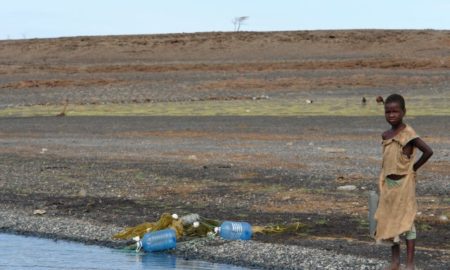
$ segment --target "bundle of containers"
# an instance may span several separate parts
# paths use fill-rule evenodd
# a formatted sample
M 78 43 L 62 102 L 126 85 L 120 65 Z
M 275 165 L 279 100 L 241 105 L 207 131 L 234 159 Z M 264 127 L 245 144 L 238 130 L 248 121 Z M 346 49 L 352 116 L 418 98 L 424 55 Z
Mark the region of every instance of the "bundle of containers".
M 176 248 L 176 235 L 175 230 L 171 229 L 166 229 L 147 233 L 143 236 L 142 240 L 138 240 L 138 249 L 142 248 L 144 251 L 149 252 L 161 251 Z M 216 227 L 214 231 L 220 235 L 223 239 L 230 240 L 247 240 L 251 239 L 252 235 L 252 228 L 249 223 L 245 222 L 224 221 L 220 227 Z

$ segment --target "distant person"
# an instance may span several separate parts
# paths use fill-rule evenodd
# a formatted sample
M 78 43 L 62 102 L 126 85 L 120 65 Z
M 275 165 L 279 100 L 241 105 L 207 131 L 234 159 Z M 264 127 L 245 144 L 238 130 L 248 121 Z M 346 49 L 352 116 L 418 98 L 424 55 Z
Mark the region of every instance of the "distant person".
M 384 101 L 382 96 L 377 96 L 376 99 L 377 104 L 384 104 Z
M 392 259 L 390 269 L 400 269 L 400 236 L 404 235 L 406 239 L 407 255 L 406 269 L 414 269 L 414 262 L 416 231 L 414 221 L 417 210 L 417 205 L 415 192 L 416 184 L 416 173 L 419 168 L 422 167 L 433 154 L 432 150 L 416 133 L 411 126 L 407 125 L 403 121 L 406 111 L 404 98 L 400 95 L 396 94 L 392 94 L 385 101 L 385 119 L 392 127 L 382 134 L 383 153 L 382 166 L 379 182 L 379 187 L 380 197 L 378 207 L 375 216 L 377 223 L 375 238 L 378 242 L 385 240 L 392 241 Z M 415 162 L 416 149 L 419 149 L 422 153 L 421 157 Z

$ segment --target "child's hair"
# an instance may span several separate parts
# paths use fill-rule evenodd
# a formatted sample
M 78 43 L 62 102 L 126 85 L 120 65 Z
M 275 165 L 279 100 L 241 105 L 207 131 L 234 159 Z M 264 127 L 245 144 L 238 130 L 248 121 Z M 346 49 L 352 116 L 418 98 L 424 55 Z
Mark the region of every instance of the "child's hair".
M 392 94 L 386 98 L 385 103 L 385 104 L 390 103 L 394 103 L 394 102 L 399 104 L 402 110 L 404 111 L 406 110 L 405 106 L 405 102 L 404 97 L 398 94 Z

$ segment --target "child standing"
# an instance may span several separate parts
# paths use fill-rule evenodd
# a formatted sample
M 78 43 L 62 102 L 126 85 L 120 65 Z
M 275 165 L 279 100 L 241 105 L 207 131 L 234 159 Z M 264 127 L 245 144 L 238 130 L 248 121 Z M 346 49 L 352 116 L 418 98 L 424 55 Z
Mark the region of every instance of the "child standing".
M 379 182 L 379 188 L 380 196 L 378 208 L 375 214 L 377 225 L 375 237 L 376 241 L 389 240 L 393 241 L 392 252 L 392 261 L 389 269 L 399 269 L 400 265 L 400 235 L 405 234 L 406 238 L 407 252 L 407 269 L 414 269 L 414 258 L 416 233 L 414 223 L 417 210 L 417 205 L 415 193 L 416 183 L 416 171 L 431 157 L 433 153 L 431 149 L 423 140 L 419 138 L 414 130 L 408 125 L 402 122 L 406 112 L 405 102 L 402 96 L 397 94 L 393 94 L 388 97 L 385 102 L 385 118 L 392 128 L 382 133 L 383 157 L 382 167 Z M 415 162 L 416 149 L 419 149 L 422 153 L 421 157 Z

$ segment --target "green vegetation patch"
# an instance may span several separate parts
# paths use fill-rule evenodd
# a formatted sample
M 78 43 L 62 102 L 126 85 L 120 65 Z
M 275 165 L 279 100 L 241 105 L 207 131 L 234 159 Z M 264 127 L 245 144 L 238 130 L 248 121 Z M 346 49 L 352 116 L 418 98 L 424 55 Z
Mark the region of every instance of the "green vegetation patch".
M 238 116 L 318 116 L 322 115 L 327 116 L 378 116 L 383 115 L 383 105 L 374 102 L 366 105 L 361 104 L 360 100 L 330 97 L 312 101 L 314 103 L 306 103 L 305 100 L 292 100 L 280 99 L 258 100 L 208 101 L 178 102 L 168 102 L 133 104 L 78 105 L 69 105 L 65 113 L 68 116 L 216 116 L 221 115 L 225 116 L 229 115 Z M 436 99 L 432 99 L 424 97 L 418 97 L 407 101 L 408 116 L 433 115 L 450 115 L 449 98 Z M 62 106 L 53 106 L 36 105 L 34 106 L 25 106 L 11 107 L 0 110 L 0 116 L 53 116 L 59 114 L 62 110 Z

